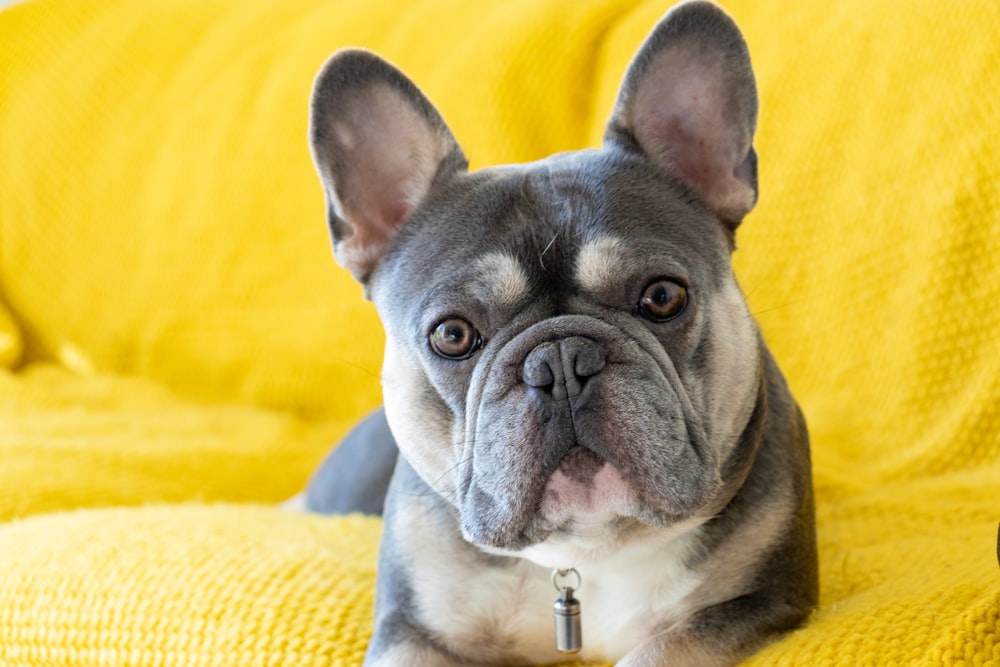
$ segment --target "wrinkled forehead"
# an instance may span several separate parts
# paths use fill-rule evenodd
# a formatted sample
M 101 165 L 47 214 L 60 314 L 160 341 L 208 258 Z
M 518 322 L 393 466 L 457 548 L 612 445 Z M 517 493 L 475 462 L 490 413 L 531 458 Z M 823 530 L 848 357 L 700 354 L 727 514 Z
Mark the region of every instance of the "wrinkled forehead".
M 508 301 L 533 290 L 560 291 L 597 290 L 637 274 L 655 272 L 661 263 L 663 273 L 682 271 L 691 282 L 705 283 L 728 269 L 729 243 L 722 225 L 684 187 L 643 161 L 607 151 L 584 151 L 557 155 L 535 163 L 486 169 L 454 179 L 432 195 L 398 239 L 386 262 L 394 289 L 405 288 L 425 292 L 431 289 L 471 291 L 488 299 Z

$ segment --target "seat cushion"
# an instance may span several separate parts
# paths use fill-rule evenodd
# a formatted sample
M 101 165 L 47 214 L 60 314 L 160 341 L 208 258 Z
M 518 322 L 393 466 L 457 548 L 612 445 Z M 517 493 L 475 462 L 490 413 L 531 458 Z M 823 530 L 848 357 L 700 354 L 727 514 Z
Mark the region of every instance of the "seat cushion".
M 333 520 L 303 515 L 288 515 L 272 508 L 226 505 L 173 505 L 58 513 L 0 526 L 0 664 L 10 667 L 25 665 L 288 665 L 360 665 L 370 625 L 379 521 L 359 517 Z
M 312 471 L 332 445 L 348 430 L 353 420 L 307 421 L 295 415 L 262 407 L 191 400 L 149 379 L 102 375 L 79 376 L 52 364 L 35 364 L 16 374 L 0 373 L 0 520 L 74 508 L 134 505 L 153 502 L 282 501 L 302 490 Z

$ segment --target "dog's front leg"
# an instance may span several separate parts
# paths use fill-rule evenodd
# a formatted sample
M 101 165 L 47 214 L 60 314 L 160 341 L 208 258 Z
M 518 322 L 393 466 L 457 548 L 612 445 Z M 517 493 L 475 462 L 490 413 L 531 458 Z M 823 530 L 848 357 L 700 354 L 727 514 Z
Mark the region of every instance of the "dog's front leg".
M 364 667 L 399 667 L 403 666 L 436 667 L 479 667 L 464 660 L 458 659 L 436 646 L 432 642 L 418 634 L 414 629 L 397 626 L 392 627 L 390 634 L 395 635 L 396 643 L 389 644 L 378 637 L 378 629 L 373 639 L 364 663 Z M 406 637 L 400 640 L 400 634 Z
M 479 663 L 457 653 L 446 638 L 465 617 L 446 607 L 438 600 L 427 600 L 428 592 L 446 591 L 451 583 L 470 579 L 456 546 L 461 541 L 446 503 L 424 483 L 404 458 L 400 456 L 385 500 L 384 528 L 380 546 L 377 572 L 374 629 L 364 662 L 365 667 L 479 667 Z
M 417 595 L 410 577 L 411 573 L 393 552 L 393 535 L 384 535 L 382 552 L 380 556 L 375 607 L 375 619 L 373 635 L 369 644 L 364 663 L 364 667 L 478 667 L 478 663 L 473 662 L 450 651 L 435 631 L 420 622 Z
M 729 667 L 738 663 L 784 632 L 800 624 L 808 612 L 808 608 L 793 605 L 768 594 L 751 594 L 704 609 L 683 622 L 667 626 L 631 651 L 615 667 Z

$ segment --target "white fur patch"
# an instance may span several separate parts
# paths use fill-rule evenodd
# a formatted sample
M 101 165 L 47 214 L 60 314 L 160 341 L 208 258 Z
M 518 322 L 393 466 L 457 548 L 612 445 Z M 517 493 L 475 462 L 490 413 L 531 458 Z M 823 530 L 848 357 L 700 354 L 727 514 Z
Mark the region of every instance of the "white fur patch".
M 442 496 L 452 493 L 458 488 L 455 464 L 456 455 L 451 446 L 451 424 L 446 413 L 427 408 L 426 400 L 434 400 L 427 393 L 426 380 L 417 362 L 389 335 L 386 342 L 382 376 L 382 386 L 387 420 L 401 451 L 423 480 Z
M 560 470 L 556 470 L 547 483 L 541 510 L 544 516 L 559 523 L 560 519 L 581 516 L 591 520 L 608 519 L 618 516 L 628 515 L 635 504 L 634 495 L 615 466 L 605 462 L 597 471 L 589 483 L 576 482 Z
M 419 609 L 420 620 L 441 636 L 453 638 L 456 649 L 476 652 L 485 660 L 518 654 L 539 665 L 559 662 L 561 656 L 553 650 L 552 604 L 558 594 L 551 585 L 551 566 L 541 566 L 523 559 L 506 567 L 485 567 L 450 536 L 427 530 L 419 508 L 411 515 L 400 519 L 396 526 L 400 540 L 407 545 L 408 559 L 417 575 L 411 581 Z M 576 657 L 585 661 L 617 661 L 653 634 L 660 624 L 686 617 L 691 611 L 690 595 L 703 584 L 703 578 L 683 565 L 700 529 L 692 525 L 680 525 L 667 529 L 656 529 L 635 537 L 601 560 L 586 563 L 560 563 L 560 567 L 577 567 L 583 583 L 575 593 L 582 606 L 583 651 Z
M 478 259 L 475 264 L 476 284 L 476 293 L 483 303 L 501 307 L 513 307 L 527 296 L 529 284 L 526 272 L 516 258 L 504 252 L 491 252 Z
M 305 492 L 303 491 L 288 499 L 277 506 L 282 511 L 297 513 L 304 513 L 308 511 Z
M 626 548 L 607 562 L 580 569 L 583 582 L 577 596 L 587 611 L 583 617 L 583 636 L 588 659 L 620 660 L 623 656 L 654 634 L 657 625 L 672 619 L 679 620 L 687 616 L 692 608 L 685 601 L 703 582 L 703 578 L 683 565 L 695 530 L 668 543 L 642 543 Z
M 575 277 L 578 284 L 584 289 L 590 292 L 598 292 L 606 289 L 617 282 L 616 276 L 621 276 L 617 269 L 622 260 L 622 255 L 627 251 L 621 240 L 613 236 L 603 235 L 589 241 L 582 246 L 577 256 L 575 266 Z
M 757 371 L 759 356 L 755 324 L 746 306 L 744 298 L 735 280 L 729 280 L 713 309 L 716 322 L 712 330 L 712 377 L 717 379 L 706 387 L 707 408 L 711 413 L 704 421 L 709 439 L 738 437 L 753 410 L 757 395 Z M 742 394 L 734 393 L 735 388 L 747 388 Z
M 545 567 L 565 567 L 568 562 L 579 565 L 606 557 L 618 544 L 607 538 L 614 533 L 613 523 L 620 517 L 634 515 L 639 507 L 636 496 L 615 466 L 606 462 L 594 475 L 590 481 L 585 483 L 575 481 L 559 470 L 552 475 L 546 485 L 540 512 L 553 526 L 570 525 L 572 535 L 556 535 L 541 543 L 527 548 L 518 554 Z
M 394 646 L 376 660 L 372 667 L 399 667 L 405 665 L 418 665 L 422 667 L 452 667 L 455 663 L 448 658 L 423 646 L 417 646 L 409 642 L 405 642 Z

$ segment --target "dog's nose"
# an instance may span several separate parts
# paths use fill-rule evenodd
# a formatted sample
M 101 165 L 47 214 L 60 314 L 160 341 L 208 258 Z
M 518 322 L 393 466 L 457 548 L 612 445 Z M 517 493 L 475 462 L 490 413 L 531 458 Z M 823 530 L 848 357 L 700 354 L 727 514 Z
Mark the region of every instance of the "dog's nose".
M 531 351 L 525 359 L 523 366 L 523 380 L 529 386 L 550 392 L 553 398 L 559 400 L 579 395 L 589 378 L 601 372 L 605 366 L 606 361 L 603 349 L 592 340 L 582 337 L 571 337 L 560 340 L 542 343 Z

